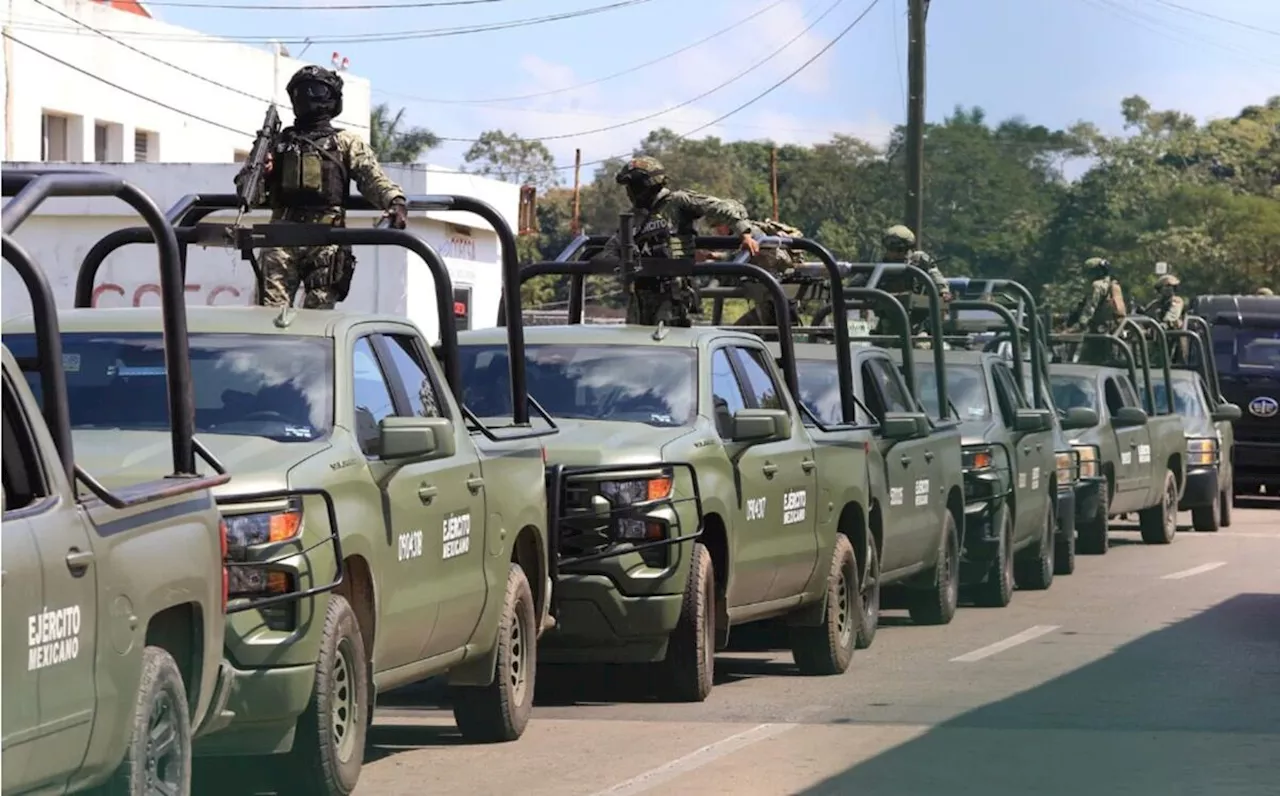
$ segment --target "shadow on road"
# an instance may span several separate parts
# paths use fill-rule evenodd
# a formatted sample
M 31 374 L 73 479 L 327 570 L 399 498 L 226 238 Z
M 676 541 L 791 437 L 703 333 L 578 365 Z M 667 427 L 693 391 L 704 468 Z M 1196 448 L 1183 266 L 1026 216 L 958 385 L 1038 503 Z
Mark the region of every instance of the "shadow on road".
M 1180 796 L 1275 795 L 1280 787 L 1280 594 L 1242 594 L 1117 649 L 1105 658 L 1025 692 L 962 715 L 798 794 L 802 796 L 874 795 L 911 796 L 991 796 L 995 794 Z

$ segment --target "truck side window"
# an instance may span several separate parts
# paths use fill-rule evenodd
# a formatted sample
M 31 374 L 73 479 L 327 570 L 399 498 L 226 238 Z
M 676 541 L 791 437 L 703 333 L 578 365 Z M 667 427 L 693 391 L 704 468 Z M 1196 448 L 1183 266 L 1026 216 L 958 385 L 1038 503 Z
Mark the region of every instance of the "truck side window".
M 873 377 L 881 393 L 884 404 L 884 412 L 912 412 L 914 403 L 909 396 L 896 371 L 886 360 L 876 359 L 868 362 L 872 369 Z
M 1122 407 L 1125 405 L 1121 390 L 1114 378 L 1109 378 L 1105 380 L 1104 388 L 1105 398 L 1108 411 L 1113 415 Z
M 1125 405 L 1133 407 L 1143 407 L 1150 413 L 1150 409 L 1145 407 L 1145 392 L 1142 400 L 1139 399 L 1138 393 L 1128 377 L 1122 377 L 1117 380 L 1119 386 L 1121 397 Z
M 712 385 L 714 418 L 718 432 L 723 439 L 729 439 L 732 435 L 732 418 L 735 413 L 745 407 L 745 399 L 725 348 L 719 348 L 712 352 Z
M 860 369 L 863 399 L 867 406 L 874 416 L 872 422 L 878 423 L 883 419 L 884 411 L 884 406 L 880 391 L 869 360 L 862 364 Z
M 443 417 L 435 384 L 428 371 L 421 361 L 415 338 L 409 335 L 387 334 L 383 337 L 389 342 L 387 347 L 391 354 L 392 376 L 399 379 L 409 400 L 412 415 L 423 417 Z
M 787 405 L 783 402 L 782 393 L 767 366 L 764 352 L 753 348 L 735 348 L 735 353 L 747 382 L 746 386 L 755 404 L 755 408 L 764 409 L 786 409 Z
M 1008 366 L 998 363 L 993 369 L 994 379 L 1000 412 L 1006 425 L 1012 426 L 1017 409 L 1028 408 L 1027 402 L 1023 397 Z
M 45 481 L 36 449 L 19 402 L 7 377 L 3 386 L 2 455 L 0 462 L 3 477 L 4 509 L 6 513 L 27 507 L 49 494 Z
M 353 401 L 355 409 L 354 428 L 362 452 L 367 456 L 377 456 L 380 435 L 379 424 L 382 419 L 395 414 L 393 398 L 368 337 L 363 337 L 355 341 L 352 364 L 354 381 L 353 386 Z

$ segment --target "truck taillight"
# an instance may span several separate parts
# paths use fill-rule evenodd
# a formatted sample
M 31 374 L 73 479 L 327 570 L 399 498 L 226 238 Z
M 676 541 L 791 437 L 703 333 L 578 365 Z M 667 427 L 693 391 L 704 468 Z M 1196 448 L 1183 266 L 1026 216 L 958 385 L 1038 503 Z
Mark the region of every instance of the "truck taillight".
M 220 547 L 222 566 L 222 580 L 221 597 L 222 609 L 225 614 L 227 606 L 229 594 L 229 570 L 226 564 L 228 553 L 228 532 L 225 520 L 220 520 L 219 526 L 220 540 Z

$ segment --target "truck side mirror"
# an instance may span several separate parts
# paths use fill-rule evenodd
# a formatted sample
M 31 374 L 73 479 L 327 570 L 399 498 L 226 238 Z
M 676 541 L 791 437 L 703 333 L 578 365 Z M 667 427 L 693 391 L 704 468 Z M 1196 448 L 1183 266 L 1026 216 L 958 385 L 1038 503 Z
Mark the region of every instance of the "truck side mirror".
M 1122 406 L 1112 414 L 1112 425 L 1118 428 L 1141 426 L 1146 425 L 1149 419 L 1147 413 L 1140 408 L 1129 406 Z
M 785 440 L 791 436 L 791 416 L 786 410 L 776 409 L 742 409 L 735 413 L 732 420 L 732 441 L 758 443 Z
M 890 412 L 885 414 L 881 424 L 881 433 L 886 439 L 895 440 L 903 440 L 912 439 L 922 435 L 927 427 L 928 419 L 923 413 L 907 412 Z
M 385 459 L 437 459 L 451 457 L 457 450 L 453 422 L 449 418 L 429 417 L 386 417 L 379 423 L 379 457 Z
M 1063 430 L 1074 430 L 1094 427 L 1099 423 L 1099 417 L 1097 411 L 1088 407 L 1073 407 L 1066 411 L 1061 423 Z
M 1212 420 L 1216 422 L 1234 422 L 1239 420 L 1242 416 L 1242 412 L 1239 406 L 1233 403 L 1220 403 L 1211 413 Z
M 1051 419 L 1048 410 L 1040 409 L 1017 409 L 1014 418 L 1014 431 L 1022 433 L 1028 433 L 1044 431 L 1050 428 Z

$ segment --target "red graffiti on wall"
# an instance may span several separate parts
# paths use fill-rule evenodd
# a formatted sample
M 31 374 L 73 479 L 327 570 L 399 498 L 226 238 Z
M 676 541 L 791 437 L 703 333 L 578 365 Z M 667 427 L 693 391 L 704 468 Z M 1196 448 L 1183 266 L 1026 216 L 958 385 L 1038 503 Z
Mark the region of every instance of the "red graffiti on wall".
M 227 294 L 233 299 L 239 299 L 245 293 L 238 286 L 227 284 L 217 284 L 206 289 L 202 284 L 185 284 L 184 289 L 187 294 L 197 294 L 205 293 L 205 304 L 213 307 L 220 296 Z M 153 294 L 157 297 L 152 306 L 159 305 L 160 287 L 157 283 L 144 283 L 136 287 L 132 292 L 132 307 L 143 306 L 142 299 L 149 294 Z M 91 306 L 98 306 L 100 297 L 105 293 L 113 293 L 123 298 L 128 295 L 127 289 L 116 283 L 106 282 L 95 287 L 91 299 Z M 230 302 L 224 301 L 222 305 L 247 303 L 245 302 Z

